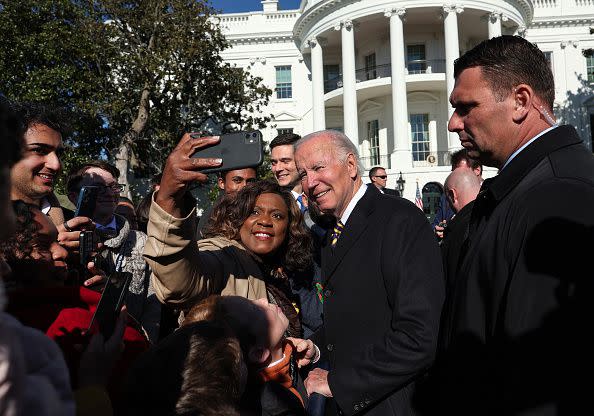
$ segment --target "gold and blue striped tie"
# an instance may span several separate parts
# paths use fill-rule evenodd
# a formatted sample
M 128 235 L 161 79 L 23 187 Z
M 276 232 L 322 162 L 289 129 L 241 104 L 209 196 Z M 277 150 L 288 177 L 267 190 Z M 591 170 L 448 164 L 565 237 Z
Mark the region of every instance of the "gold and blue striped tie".
M 335 247 L 340 236 L 344 228 L 343 222 L 339 221 L 338 221 L 335 226 L 331 237 L 331 247 L 333 248 Z

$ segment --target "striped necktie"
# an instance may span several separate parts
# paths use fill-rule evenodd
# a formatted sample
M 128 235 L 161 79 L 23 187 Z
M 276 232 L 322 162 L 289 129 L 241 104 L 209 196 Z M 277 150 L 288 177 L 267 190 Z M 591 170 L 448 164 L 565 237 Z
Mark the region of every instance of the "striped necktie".
M 343 223 L 339 220 L 333 229 L 333 232 L 331 238 L 331 245 L 333 249 L 336 245 L 338 240 L 344 228 L 344 227 Z

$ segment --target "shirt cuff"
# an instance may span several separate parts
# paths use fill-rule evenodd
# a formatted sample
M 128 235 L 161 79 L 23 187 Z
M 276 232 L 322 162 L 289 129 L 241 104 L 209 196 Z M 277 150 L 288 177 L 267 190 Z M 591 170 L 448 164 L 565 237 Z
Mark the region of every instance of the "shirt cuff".
M 312 360 L 311 359 L 311 364 L 314 364 L 318 362 L 320 358 L 321 354 L 321 353 L 317 345 L 315 344 L 313 344 L 313 345 L 315 349 L 315 354 Z

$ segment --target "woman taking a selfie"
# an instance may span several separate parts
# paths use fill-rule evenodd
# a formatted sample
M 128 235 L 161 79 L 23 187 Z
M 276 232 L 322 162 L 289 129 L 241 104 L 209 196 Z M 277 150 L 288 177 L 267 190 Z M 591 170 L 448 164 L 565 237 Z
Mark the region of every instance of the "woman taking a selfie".
M 205 239 L 196 241 L 196 222 L 195 207 L 186 191 L 188 183 L 207 179 L 200 169 L 215 167 L 221 163 L 211 159 L 191 158 L 198 148 L 217 142 L 218 138 L 193 138 L 187 133 L 168 158 L 163 174 L 160 190 L 154 194 L 149 216 L 148 239 L 145 249 L 145 257 L 153 271 L 155 292 L 162 301 L 176 308 L 186 309 L 212 294 L 235 295 L 254 300 L 264 298 L 281 308 L 290 321 L 289 335 L 301 337 L 301 327 L 298 312 L 299 301 L 293 294 L 294 276 L 305 273 L 312 265 L 310 235 L 304 227 L 301 214 L 291 194 L 274 183 L 263 181 L 245 187 L 234 196 L 227 196 L 214 211 L 210 224 L 204 231 Z

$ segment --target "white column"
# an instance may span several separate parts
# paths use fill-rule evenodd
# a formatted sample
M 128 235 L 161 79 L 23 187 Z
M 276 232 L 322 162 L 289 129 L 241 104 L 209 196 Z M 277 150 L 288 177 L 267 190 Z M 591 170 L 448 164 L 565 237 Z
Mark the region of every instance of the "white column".
M 403 26 L 403 21 L 406 10 L 402 8 L 385 10 L 384 15 L 390 19 L 390 37 L 391 71 L 392 109 L 393 125 L 394 147 L 391 158 L 391 169 L 406 169 L 412 166 L 412 157 L 410 147 L 410 134 L 409 130 L 406 85 L 405 56 Z
M 445 45 L 446 67 L 446 77 L 448 120 L 453 115 L 453 109 L 449 103 L 449 98 L 455 84 L 454 75 L 454 62 L 459 56 L 459 48 L 458 29 L 457 14 L 464 11 L 463 6 L 453 5 L 443 5 L 444 17 L 444 29 Z M 461 148 L 457 133 L 448 132 L 448 150 L 451 152 Z
M 356 89 L 355 60 L 354 31 L 354 26 L 352 21 L 345 21 L 340 25 L 342 45 L 342 70 L 343 92 L 343 100 L 344 132 L 351 140 L 357 148 L 359 147 L 358 128 L 358 117 Z
M 313 38 L 308 41 L 308 44 L 311 50 L 311 66 L 312 88 L 312 102 L 313 124 L 313 131 L 325 130 L 325 115 L 324 92 L 323 61 L 323 54 L 322 47 L 318 39 Z
M 502 18 L 502 14 L 499 12 L 492 12 L 487 16 L 488 24 L 488 39 L 501 36 L 502 32 L 501 24 Z

